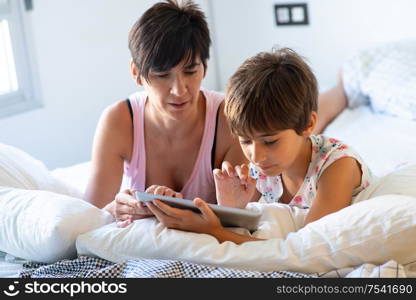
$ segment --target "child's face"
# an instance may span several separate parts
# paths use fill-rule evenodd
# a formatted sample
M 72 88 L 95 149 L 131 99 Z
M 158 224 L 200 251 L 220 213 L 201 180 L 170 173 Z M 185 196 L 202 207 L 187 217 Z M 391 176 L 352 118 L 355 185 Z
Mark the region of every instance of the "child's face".
M 293 129 L 289 129 L 271 133 L 254 132 L 253 136 L 247 137 L 243 136 L 239 136 L 239 142 L 246 157 L 251 163 L 255 164 L 263 175 L 270 176 L 276 176 L 289 169 L 294 164 L 296 159 L 304 148 L 306 139 L 305 136 L 298 135 Z

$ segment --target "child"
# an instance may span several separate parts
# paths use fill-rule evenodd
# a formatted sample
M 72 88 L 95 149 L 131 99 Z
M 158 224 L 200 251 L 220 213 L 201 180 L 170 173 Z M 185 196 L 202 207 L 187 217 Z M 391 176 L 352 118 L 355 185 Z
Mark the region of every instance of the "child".
M 317 81 L 309 67 L 300 56 L 290 49 L 285 48 L 269 53 L 261 53 L 247 60 L 230 79 L 226 95 L 225 114 L 233 133 L 237 135 L 243 151 L 251 165 L 233 166 L 225 161 L 222 166 L 222 170 L 214 170 L 218 204 L 244 208 L 249 201 L 257 201 L 261 195 L 268 202 L 279 202 L 309 209 L 305 224 L 337 211 L 351 204 L 352 198 L 368 186 L 372 176 L 369 170 L 360 157 L 350 147 L 335 139 L 319 135 L 311 135 L 317 123 Z M 222 227 L 218 219 L 201 199 L 195 199 L 195 204 L 200 208 L 202 215 L 183 210 L 172 208 L 156 200 L 149 207 L 157 218 L 168 227 L 195 232 L 211 234 L 221 242 L 229 240 L 238 243 L 257 239 L 232 232 Z

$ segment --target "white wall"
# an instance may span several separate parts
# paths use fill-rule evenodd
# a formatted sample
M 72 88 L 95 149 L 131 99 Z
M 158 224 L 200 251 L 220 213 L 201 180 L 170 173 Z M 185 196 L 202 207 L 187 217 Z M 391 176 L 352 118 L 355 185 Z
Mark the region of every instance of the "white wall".
M 35 0 L 33 11 L 26 13 L 33 44 L 40 80 L 43 108 L 6 118 L 0 119 L 0 142 L 16 146 L 20 148 L 46 163 L 49 168 L 62 167 L 89 160 L 94 132 L 99 116 L 105 107 L 118 100 L 123 99 L 138 89 L 130 76 L 129 65 L 130 57 L 127 45 L 127 37 L 130 27 L 143 12 L 157 1 L 153 0 Z M 215 65 L 209 64 L 209 71 L 204 83 L 207 88 L 216 89 Z M 207 11 L 206 1 L 196 1 Z
M 227 80 L 241 63 L 247 58 L 261 51 L 269 51 L 275 45 L 290 47 L 296 50 L 308 58 L 316 74 L 321 87 L 329 87 L 335 83 L 336 74 L 343 60 L 355 50 L 376 43 L 410 37 L 416 37 L 416 19 L 414 15 L 416 8 L 416 0 L 310 0 L 257 0 L 212 0 L 213 4 L 213 19 L 216 30 L 216 36 L 220 82 L 220 86 L 223 90 Z M 303 2 L 308 4 L 310 25 L 304 26 L 275 26 L 274 5 L 282 3 L 298 3 Z

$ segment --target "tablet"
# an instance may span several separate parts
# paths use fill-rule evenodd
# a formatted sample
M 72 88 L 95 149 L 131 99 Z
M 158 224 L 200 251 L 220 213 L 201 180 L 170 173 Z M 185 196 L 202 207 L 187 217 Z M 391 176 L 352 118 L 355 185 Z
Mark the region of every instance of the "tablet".
M 253 211 L 249 210 L 216 205 L 214 204 L 208 204 L 216 215 L 218 216 L 223 226 L 234 227 L 241 227 L 246 228 L 251 231 L 256 230 L 261 216 L 261 212 Z M 200 210 L 197 208 L 192 200 L 171 197 L 141 192 L 136 191 L 135 195 L 137 200 L 147 202 L 157 199 L 173 207 L 178 208 L 185 209 L 189 209 L 200 214 Z

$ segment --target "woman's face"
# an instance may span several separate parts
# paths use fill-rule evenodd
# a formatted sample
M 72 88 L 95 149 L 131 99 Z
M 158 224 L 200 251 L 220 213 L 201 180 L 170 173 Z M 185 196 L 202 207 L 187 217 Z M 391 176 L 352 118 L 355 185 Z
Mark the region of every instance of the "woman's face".
M 200 89 L 205 72 L 204 65 L 198 56 L 194 62 L 188 62 L 184 60 L 174 67 L 169 70 L 165 71 L 150 70 L 147 81 L 141 76 L 137 81 L 138 84 L 142 85 L 148 94 L 148 102 L 161 113 L 174 119 L 180 119 L 185 116 L 190 112 L 197 109 Z

